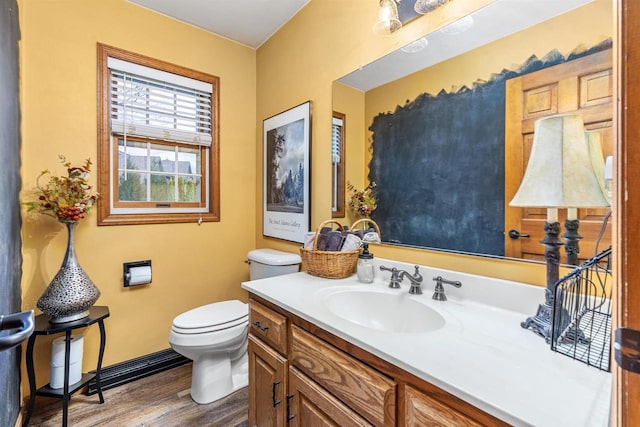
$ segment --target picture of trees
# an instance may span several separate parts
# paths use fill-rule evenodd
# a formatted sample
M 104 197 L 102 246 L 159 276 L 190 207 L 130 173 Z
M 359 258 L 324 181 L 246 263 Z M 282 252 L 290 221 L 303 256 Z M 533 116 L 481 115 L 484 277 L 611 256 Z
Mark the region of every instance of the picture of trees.
M 278 212 L 303 213 L 304 207 L 304 158 L 305 154 L 304 137 L 304 118 L 267 131 L 265 152 L 266 164 L 266 203 L 268 211 Z
M 263 235 L 295 242 L 303 243 L 310 223 L 310 146 L 311 102 L 309 101 L 264 120 L 263 127 Z

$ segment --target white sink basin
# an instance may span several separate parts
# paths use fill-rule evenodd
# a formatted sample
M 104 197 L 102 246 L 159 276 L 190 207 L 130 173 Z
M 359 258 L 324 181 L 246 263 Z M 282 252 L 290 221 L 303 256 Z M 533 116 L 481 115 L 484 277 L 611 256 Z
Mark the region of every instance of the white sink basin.
M 351 289 L 336 291 L 325 295 L 321 299 L 329 311 L 335 315 L 347 321 L 363 327 L 384 332 L 403 333 L 420 333 L 432 331 L 442 328 L 445 324 L 444 318 L 433 309 L 410 298 L 407 293 L 390 293 L 364 289 L 360 290 Z

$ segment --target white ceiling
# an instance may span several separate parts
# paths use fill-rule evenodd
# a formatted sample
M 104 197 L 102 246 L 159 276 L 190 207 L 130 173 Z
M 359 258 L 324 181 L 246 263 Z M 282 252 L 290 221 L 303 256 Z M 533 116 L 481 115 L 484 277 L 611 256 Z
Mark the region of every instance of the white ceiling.
M 130 2 L 162 14 L 198 27 L 215 34 L 253 48 L 257 48 L 267 40 L 311 0 L 127 0 Z

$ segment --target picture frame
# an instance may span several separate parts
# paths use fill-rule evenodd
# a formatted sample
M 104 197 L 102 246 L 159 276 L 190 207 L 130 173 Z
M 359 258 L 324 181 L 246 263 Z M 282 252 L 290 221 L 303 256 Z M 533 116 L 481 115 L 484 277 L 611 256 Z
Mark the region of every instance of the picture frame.
M 311 100 L 263 120 L 263 235 L 294 242 L 304 243 L 304 238 L 310 227 L 310 206 L 311 106 Z

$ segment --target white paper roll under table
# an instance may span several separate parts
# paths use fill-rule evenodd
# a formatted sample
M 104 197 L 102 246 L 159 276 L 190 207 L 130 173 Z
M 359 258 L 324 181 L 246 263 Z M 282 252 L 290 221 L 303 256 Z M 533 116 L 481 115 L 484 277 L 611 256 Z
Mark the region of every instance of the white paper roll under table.
M 52 346 L 50 374 L 50 387 L 53 389 L 61 389 L 64 385 L 65 347 L 65 337 L 61 337 L 54 340 Z M 71 335 L 69 366 L 69 384 L 74 384 L 80 381 L 82 376 L 83 342 L 83 335 Z

